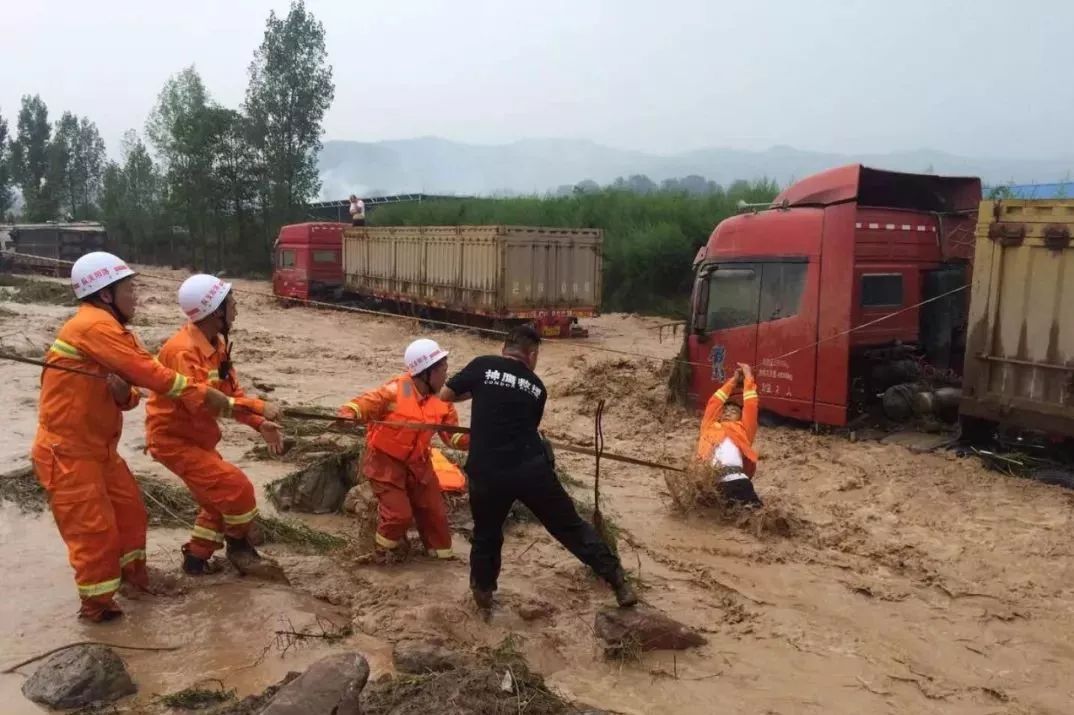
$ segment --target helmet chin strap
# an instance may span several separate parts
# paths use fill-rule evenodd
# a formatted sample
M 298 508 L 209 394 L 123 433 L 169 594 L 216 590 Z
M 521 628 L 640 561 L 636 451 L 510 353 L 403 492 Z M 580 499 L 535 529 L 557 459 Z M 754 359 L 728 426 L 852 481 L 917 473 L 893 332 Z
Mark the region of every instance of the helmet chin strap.
M 127 325 L 130 321 L 132 317 L 123 313 L 115 303 L 116 293 L 115 295 L 114 285 L 104 287 L 100 292 L 101 298 L 100 302 L 103 303 L 105 307 L 121 325 Z M 111 298 L 110 302 L 103 300 L 103 292 L 107 290 Z
M 229 338 L 230 327 L 228 324 L 226 314 L 226 299 L 213 315 L 220 320 L 221 326 L 219 333 L 224 338 L 225 352 L 225 357 L 220 366 L 219 371 L 220 378 L 223 382 L 229 380 L 233 366 L 231 355 L 232 345 Z

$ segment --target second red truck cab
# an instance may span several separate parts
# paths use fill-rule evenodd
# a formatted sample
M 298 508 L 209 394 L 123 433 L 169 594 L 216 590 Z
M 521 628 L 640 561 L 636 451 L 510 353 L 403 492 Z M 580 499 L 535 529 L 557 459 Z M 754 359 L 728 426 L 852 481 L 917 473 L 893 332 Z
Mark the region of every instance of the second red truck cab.
M 979 179 L 906 174 L 852 165 L 826 171 L 795 183 L 777 197 L 769 209 L 735 216 L 720 223 L 696 257 L 691 329 L 686 340 L 692 375 L 688 398 L 701 405 L 741 361 L 754 365 L 763 408 L 796 420 L 842 426 L 876 392 L 915 380 L 927 365 L 943 371 L 960 369 L 974 237 L 975 215 L 982 191 Z

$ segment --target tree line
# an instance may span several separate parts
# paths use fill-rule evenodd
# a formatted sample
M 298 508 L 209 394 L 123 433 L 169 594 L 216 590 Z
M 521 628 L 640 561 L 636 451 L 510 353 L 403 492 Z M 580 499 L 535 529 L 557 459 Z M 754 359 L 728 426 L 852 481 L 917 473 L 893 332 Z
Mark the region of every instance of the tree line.
M 692 262 L 699 248 L 705 243 L 718 222 L 738 211 L 738 202 L 757 203 L 772 201 L 780 189 L 775 182 L 766 179 L 750 182 L 738 181 L 725 188 L 717 186 L 705 193 L 692 193 L 682 188 L 656 190 L 643 196 L 614 183 L 607 187 L 560 196 L 495 199 L 457 199 L 379 206 L 370 216 L 373 225 L 519 225 L 590 228 L 603 228 L 603 309 L 607 311 L 627 311 L 683 317 L 687 312 L 692 283 Z
M 14 186 L 22 195 L 21 221 L 103 220 L 118 251 L 131 261 L 190 266 L 202 270 L 264 271 L 270 268 L 272 243 L 280 225 L 303 217 L 303 208 L 321 189 L 316 160 L 321 147 L 322 121 L 335 95 L 331 67 L 327 62 L 323 25 L 306 9 L 303 0 L 294 0 L 285 18 L 269 12 L 262 44 L 254 51 L 245 98 L 238 108 L 225 107 L 212 98 L 194 66 L 183 69 L 166 82 L 144 126 L 144 138 L 134 128 L 124 134 L 118 161 L 109 161 L 97 127 L 90 119 L 67 112 L 50 125 L 48 108 L 40 96 L 23 96 L 14 133 L 9 137 L 8 122 L 0 115 L 0 217 L 14 218 Z

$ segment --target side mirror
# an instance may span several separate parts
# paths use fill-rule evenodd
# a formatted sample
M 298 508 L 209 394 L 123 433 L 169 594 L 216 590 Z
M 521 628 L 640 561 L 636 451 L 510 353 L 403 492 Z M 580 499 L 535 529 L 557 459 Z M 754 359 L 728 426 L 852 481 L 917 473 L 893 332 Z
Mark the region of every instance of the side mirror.
M 699 334 L 703 334 L 706 326 L 706 316 L 703 314 L 694 314 L 693 319 L 692 328 L 695 333 Z

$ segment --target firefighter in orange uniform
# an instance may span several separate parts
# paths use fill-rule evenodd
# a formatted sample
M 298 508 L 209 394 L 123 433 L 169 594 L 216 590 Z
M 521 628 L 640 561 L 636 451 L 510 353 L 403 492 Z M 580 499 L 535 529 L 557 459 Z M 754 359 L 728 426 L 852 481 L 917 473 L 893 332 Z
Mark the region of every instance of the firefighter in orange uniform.
M 247 538 L 258 511 L 252 483 L 240 469 L 225 461 L 216 450 L 222 435 L 215 415 L 202 407 L 180 404 L 157 395 L 149 400 L 146 410 L 147 447 L 151 455 L 183 480 L 200 506 L 189 542 L 182 547 L 184 572 L 191 575 L 201 575 L 214 571 L 210 560 L 214 552 L 226 544 L 226 556 L 241 574 L 254 573 L 261 557 Z M 261 402 L 245 397 L 230 359 L 229 331 L 237 314 L 237 308 L 230 284 L 210 275 L 197 274 L 184 281 L 178 292 L 179 305 L 189 320 L 159 351 L 160 364 L 188 375 L 196 383 L 209 385 L 241 403 Z M 236 420 L 260 432 L 273 455 L 282 451 L 283 434 L 279 425 L 253 412 L 237 414 Z
M 757 507 L 763 505 L 754 489 L 751 479 L 755 473 L 758 457 L 752 445 L 757 433 L 759 402 L 752 370 L 749 365 L 739 363 L 738 370 L 710 398 L 702 418 L 696 458 L 715 469 L 720 479 L 718 487 L 725 498 L 733 504 Z M 743 407 L 726 403 L 741 380 L 743 384 Z
M 114 255 L 96 251 L 77 260 L 71 269 L 71 284 L 80 305 L 75 315 L 61 328 L 45 359 L 49 365 L 92 373 L 88 375 L 47 368 L 42 371 L 38 427 L 31 453 L 35 474 L 49 495 L 50 508 L 67 547 L 81 601 L 80 616 L 98 623 L 123 615 L 113 596 L 124 583 L 141 590 L 149 590 L 145 551 L 147 516 L 137 483 L 116 449 L 122 431 L 122 411 L 134 408 L 140 396 L 131 386 L 142 387 L 201 410 L 226 411 L 233 405 L 226 395 L 156 362 L 126 327 L 135 312 L 134 271 Z
M 429 555 L 444 558 L 452 557 L 452 541 L 441 490 L 430 456 L 431 431 L 373 424 L 368 429 L 362 471 L 378 500 L 379 510 L 375 557 L 378 562 L 390 562 L 405 542 L 407 530 L 412 519 L 416 520 L 423 543 Z M 406 422 L 458 426 L 458 418 L 454 407 L 437 396 L 446 379 L 448 353 L 433 340 L 420 339 L 411 343 L 405 351 L 404 361 L 408 372 L 395 378 L 380 388 L 357 397 L 338 410 L 339 417 L 360 422 Z M 469 448 L 469 435 L 439 432 L 445 443 L 464 450 Z

